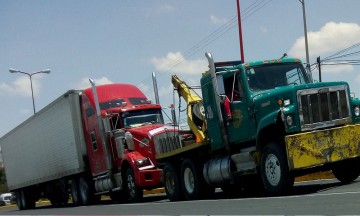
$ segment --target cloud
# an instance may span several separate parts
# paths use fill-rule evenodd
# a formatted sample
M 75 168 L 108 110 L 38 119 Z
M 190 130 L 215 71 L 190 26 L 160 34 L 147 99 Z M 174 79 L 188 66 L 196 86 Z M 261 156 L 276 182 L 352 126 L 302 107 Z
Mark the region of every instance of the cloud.
M 161 5 L 161 6 L 157 8 L 157 13 L 165 13 L 170 12 L 174 10 L 174 7 L 173 6 L 169 4 L 164 4 L 166 5 Z
M 175 7 L 169 4 L 163 4 L 156 7 L 153 7 L 145 8 L 145 10 L 144 10 L 147 17 L 150 17 L 157 16 L 170 13 L 175 10 Z
M 225 23 L 229 21 L 225 18 L 221 18 L 217 17 L 214 15 L 210 15 L 210 19 L 213 24 L 220 25 L 225 24 Z
M 325 54 L 336 52 L 340 50 L 348 47 L 360 41 L 360 26 L 355 23 L 347 23 L 341 22 L 337 23 L 333 22 L 328 22 L 318 31 L 312 32 L 308 32 L 308 36 L 309 54 L 313 57 Z M 305 57 L 305 48 L 304 35 L 303 37 L 298 38 L 288 53 L 291 56 L 303 58 Z
M 360 75 L 357 75 L 355 79 L 356 83 L 359 83 L 360 85 Z
M 10 84 L 4 83 L 0 83 L 0 93 L 4 93 L 7 94 L 20 96 L 25 97 L 31 97 L 32 93 L 31 92 L 31 84 L 29 78 L 26 76 L 20 76 L 11 83 Z M 35 96 L 39 95 L 41 87 L 41 83 L 40 80 L 43 75 L 32 76 L 32 78 L 33 92 Z
M 9 85 L 3 82 L 4 83 L 0 83 L 0 93 L 9 93 Z
M 166 56 L 161 58 L 155 57 L 151 58 L 151 62 L 155 67 L 158 71 L 163 72 L 168 71 L 173 73 L 186 74 L 198 74 L 203 72 L 208 69 L 208 65 L 206 61 L 202 59 L 194 60 L 188 60 L 179 52 L 169 52 Z
M 100 85 L 109 84 L 115 83 L 106 77 L 102 77 L 98 79 L 93 79 L 96 85 Z M 77 89 L 85 89 L 91 87 L 89 80 L 89 78 L 83 78 L 79 84 L 77 85 Z
M 266 27 L 262 26 L 261 25 L 260 30 L 262 33 L 267 33 L 268 31 L 268 29 Z

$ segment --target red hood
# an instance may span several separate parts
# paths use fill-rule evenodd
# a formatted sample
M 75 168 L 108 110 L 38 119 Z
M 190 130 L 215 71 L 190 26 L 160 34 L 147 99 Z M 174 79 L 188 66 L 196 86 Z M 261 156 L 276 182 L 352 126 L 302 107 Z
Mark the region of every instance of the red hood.
M 151 125 L 146 125 L 134 128 L 130 128 L 124 129 L 127 131 L 131 133 L 137 141 L 136 140 L 137 151 L 138 151 L 145 157 L 149 157 L 156 167 L 157 164 L 155 156 L 155 147 L 154 138 L 152 138 L 156 135 L 165 133 L 170 132 L 177 131 L 177 128 L 174 128 L 174 126 L 161 124 L 155 124 Z M 146 141 L 150 141 L 149 146 L 140 145 L 139 142 L 148 142 Z
M 170 125 L 158 124 L 154 124 L 150 125 L 146 125 L 134 128 L 131 128 L 125 129 L 133 134 L 143 135 L 142 136 L 150 138 L 155 135 L 165 131 L 176 131 L 177 129 L 178 128 Z

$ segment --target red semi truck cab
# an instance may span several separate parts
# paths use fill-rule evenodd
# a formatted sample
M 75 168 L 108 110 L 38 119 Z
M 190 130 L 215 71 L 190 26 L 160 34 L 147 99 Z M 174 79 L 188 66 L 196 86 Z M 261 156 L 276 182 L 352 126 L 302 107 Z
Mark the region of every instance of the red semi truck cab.
M 130 201 L 136 201 L 142 198 L 143 193 L 143 189 L 151 189 L 161 186 L 162 182 L 162 170 L 157 168 L 157 163 L 155 158 L 154 137 L 160 134 L 171 131 L 175 131 L 174 127 L 165 125 L 163 119 L 160 105 L 151 103 L 146 97 L 136 86 L 128 84 L 109 84 L 105 85 L 97 86 L 95 95 L 92 88 L 85 89 L 82 94 L 81 99 L 83 127 L 87 148 L 87 152 L 89 164 L 94 181 L 96 193 L 123 191 L 127 191 L 127 196 Z M 97 115 L 96 108 L 96 95 L 97 95 L 100 111 L 100 116 Z
M 84 90 L 69 90 L 8 133 L 0 139 L 1 148 L 6 170 L 7 183 L 10 191 L 15 193 L 17 198 L 17 204 L 20 210 L 34 208 L 37 200 L 44 197 L 48 199 L 53 206 L 62 206 L 67 204 L 69 200 L 69 192 L 71 192 L 72 202 L 75 206 L 82 205 L 90 205 L 98 202 L 102 194 L 110 195 L 110 198 L 116 201 L 123 201 L 127 200 L 133 202 L 140 200 L 143 196 L 143 190 L 156 188 L 162 186 L 162 170 L 158 168 L 155 156 L 155 146 L 159 151 L 159 143 L 165 144 L 169 142 L 176 143 L 172 138 L 179 131 L 173 125 L 165 125 L 163 120 L 161 106 L 157 104 L 152 104 L 136 86 L 125 84 L 112 84 L 96 86 L 94 82 L 90 79 L 92 87 Z M 163 145 L 168 149 L 173 145 Z

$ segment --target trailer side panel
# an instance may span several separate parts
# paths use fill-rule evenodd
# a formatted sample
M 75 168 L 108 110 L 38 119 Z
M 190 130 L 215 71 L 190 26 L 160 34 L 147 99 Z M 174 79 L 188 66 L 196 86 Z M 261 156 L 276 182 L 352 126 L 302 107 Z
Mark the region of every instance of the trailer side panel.
M 84 137 L 82 133 L 81 114 L 80 110 L 79 91 L 69 91 L 63 95 L 14 129 L 0 139 L 0 144 L 2 149 L 8 186 L 10 190 L 13 190 L 57 179 L 84 171 L 85 167 L 84 158 L 86 154 Z

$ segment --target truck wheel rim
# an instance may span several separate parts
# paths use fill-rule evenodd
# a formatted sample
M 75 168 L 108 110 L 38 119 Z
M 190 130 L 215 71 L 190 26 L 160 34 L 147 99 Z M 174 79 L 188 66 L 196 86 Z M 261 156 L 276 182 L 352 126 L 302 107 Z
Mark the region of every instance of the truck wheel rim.
M 268 181 L 272 186 L 276 186 L 279 184 L 281 177 L 281 170 L 280 163 L 277 157 L 273 154 L 269 154 L 266 158 L 265 165 L 265 171 L 266 177 Z
M 88 196 L 87 197 L 88 191 L 88 187 L 87 189 L 86 183 L 82 182 L 81 181 L 81 186 L 80 193 L 82 200 L 86 203 L 87 198 Z
M 173 194 L 174 192 L 175 185 L 173 175 L 169 172 L 167 172 L 165 176 L 165 185 L 167 190 L 169 194 Z
M 194 177 L 192 172 L 190 168 L 186 168 L 184 171 L 184 185 L 186 189 L 186 190 L 188 193 L 192 193 L 194 190 Z
M 128 186 L 128 190 L 131 197 L 135 197 L 135 185 L 132 175 L 128 175 L 128 182 L 127 180 Z
M 24 207 L 22 208 L 26 208 L 26 203 L 25 194 L 23 190 L 21 190 L 20 192 L 21 196 L 20 194 L 20 199 L 21 205 Z

